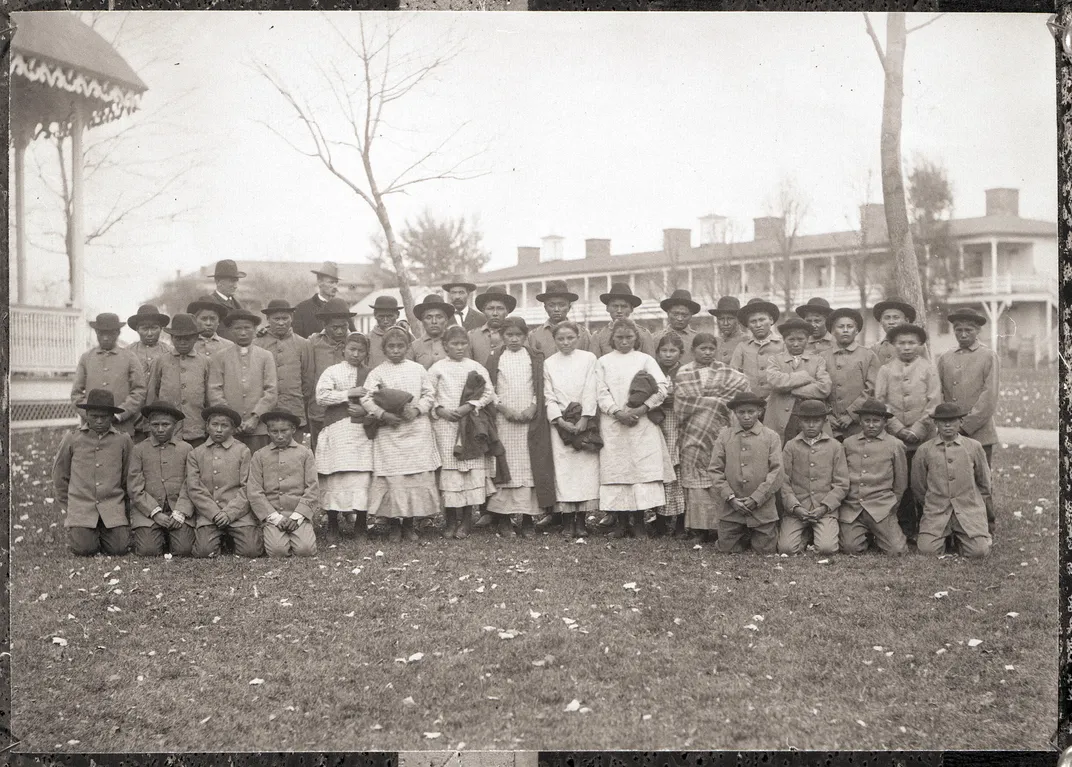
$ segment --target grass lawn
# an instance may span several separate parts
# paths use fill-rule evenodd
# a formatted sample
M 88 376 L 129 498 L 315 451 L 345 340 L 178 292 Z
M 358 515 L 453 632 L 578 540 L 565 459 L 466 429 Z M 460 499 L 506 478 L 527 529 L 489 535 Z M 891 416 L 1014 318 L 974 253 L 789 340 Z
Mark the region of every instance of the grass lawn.
M 1018 368 L 1006 365 L 1001 368 L 1000 388 L 995 420 L 997 426 L 1045 429 L 1058 429 L 1058 411 L 1057 392 L 1059 381 L 1058 373 L 1054 367 L 1043 367 L 1036 370 L 1029 367 Z
M 419 545 L 345 542 L 306 561 L 75 559 L 64 551 L 62 523 L 49 503 L 48 468 L 59 434 L 44 431 L 15 435 L 12 593 L 13 729 L 27 751 L 551 749 L 1045 749 L 1056 722 L 1058 644 L 1056 452 L 1009 448 L 996 454 L 1000 537 L 990 560 L 851 558 L 725 556 L 676 541 L 590 539 L 579 545 L 550 536 L 510 542 L 482 533 L 467 542 L 422 541 Z

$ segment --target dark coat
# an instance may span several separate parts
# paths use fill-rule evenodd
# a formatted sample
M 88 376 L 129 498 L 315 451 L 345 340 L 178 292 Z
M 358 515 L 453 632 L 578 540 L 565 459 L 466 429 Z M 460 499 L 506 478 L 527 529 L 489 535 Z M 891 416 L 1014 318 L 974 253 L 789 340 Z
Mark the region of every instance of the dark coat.
M 483 313 L 476 309 L 471 307 L 467 312 L 463 323 L 461 323 L 464 329 L 468 331 L 478 328 L 486 324 L 486 317 Z M 457 313 L 451 317 L 452 324 L 459 324 L 457 318 Z
M 585 430 L 577 435 L 559 428 L 559 433 L 563 443 L 577 450 L 597 452 L 603 447 L 603 441 L 600 433 L 598 417 L 594 416 L 589 419 Z M 570 402 L 562 413 L 561 419 L 573 424 L 577 423 L 582 415 L 582 405 L 577 402 Z
M 642 369 L 633 378 L 630 384 L 627 402 L 627 407 L 634 408 L 643 405 L 648 398 L 658 391 L 658 386 L 652 375 Z M 658 426 L 665 420 L 665 413 L 659 408 L 655 408 L 647 413 L 648 418 Z
M 528 424 L 528 445 L 538 504 L 542 508 L 552 507 L 556 502 L 554 470 L 550 432 L 550 425 L 546 415 L 543 368 L 544 359 L 543 355 L 524 346 L 529 355 L 532 363 L 533 382 L 537 408 L 536 417 Z M 502 347 L 491 354 L 486 367 L 493 385 L 497 383 L 499 360 L 506 347 Z
M 498 437 L 494 406 L 490 405 L 480 410 L 469 413 L 459 421 L 457 440 L 452 452 L 455 458 L 462 460 L 470 460 L 487 455 L 496 458 L 496 471 L 493 481 L 497 484 L 504 484 L 509 482 L 511 478 L 505 455 L 505 449 Z M 483 377 L 475 370 L 468 373 L 460 399 L 459 406 L 483 396 L 486 386 Z
M 412 401 L 413 397 L 411 393 L 396 389 L 385 388 L 374 391 L 371 396 L 374 403 L 386 412 L 401 416 L 406 405 Z M 381 425 L 379 420 L 369 415 L 363 420 L 363 427 L 367 437 L 371 440 L 375 438 Z
M 356 399 L 349 402 L 326 406 L 322 429 L 326 428 L 334 423 L 347 417 L 350 417 L 353 423 L 366 423 L 366 417 L 350 416 L 349 409 L 349 404 L 359 404 Z M 355 387 L 359 387 L 363 386 L 370 369 L 367 365 L 358 370 Z
M 230 303 L 220 298 L 215 289 L 208 295 L 209 301 L 223 306 L 229 312 L 233 312 L 234 310 L 244 308 L 237 298 L 232 297 Z M 230 331 L 230 328 L 221 322 L 217 330 L 217 334 L 222 337 L 233 342 L 234 338 Z
M 318 294 L 299 302 L 295 307 L 292 329 L 294 333 L 306 339 L 323 330 L 324 320 L 316 316 L 316 312 L 321 311 L 325 302 L 321 301 Z M 348 322 L 350 331 L 354 332 L 356 328 L 353 319 L 351 317 Z

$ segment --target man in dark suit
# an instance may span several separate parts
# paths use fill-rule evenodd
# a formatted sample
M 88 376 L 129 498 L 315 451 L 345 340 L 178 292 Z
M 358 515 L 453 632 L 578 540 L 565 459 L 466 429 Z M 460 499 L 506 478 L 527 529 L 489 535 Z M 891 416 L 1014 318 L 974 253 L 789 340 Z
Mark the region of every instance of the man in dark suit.
M 214 291 L 208 298 L 211 302 L 224 306 L 228 313 L 244 307 L 234 296 L 237 291 L 239 279 L 245 277 L 246 273 L 239 271 L 235 260 L 225 259 L 217 262 L 212 277 L 215 281 L 216 287 Z M 221 325 L 217 332 L 222 337 L 234 342 L 229 328 Z
M 463 281 L 459 278 L 455 278 L 441 286 L 446 293 L 448 300 L 455 310 L 452 323 L 459 324 L 468 331 L 478 328 L 485 324 L 486 318 L 482 312 L 470 306 L 470 296 L 476 289 L 476 285 L 472 283 Z
M 317 293 L 313 296 L 298 303 L 295 308 L 292 330 L 296 334 L 304 338 L 309 338 L 324 329 L 324 319 L 317 313 L 322 311 L 327 302 L 335 298 L 338 292 L 339 278 L 337 263 L 330 261 L 325 261 L 320 269 L 311 270 L 317 277 Z M 355 329 L 353 319 L 349 318 L 349 328 L 352 333 Z

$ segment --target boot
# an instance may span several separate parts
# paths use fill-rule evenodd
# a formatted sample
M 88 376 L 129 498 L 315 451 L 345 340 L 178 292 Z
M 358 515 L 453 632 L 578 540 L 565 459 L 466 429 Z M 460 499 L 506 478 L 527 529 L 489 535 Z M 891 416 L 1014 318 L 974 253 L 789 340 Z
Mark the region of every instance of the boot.
M 611 539 L 621 539 L 629 536 L 629 528 L 627 522 L 627 518 L 631 512 L 620 512 L 612 512 L 614 519 L 614 525 L 609 535 Z
M 518 529 L 518 537 L 523 538 L 531 537 L 535 533 L 533 517 L 531 515 L 523 514 L 522 513 L 520 525 Z
M 390 528 L 388 536 L 388 540 L 392 543 L 400 543 L 402 540 L 402 520 L 389 520 Z
M 406 519 L 402 521 L 402 532 L 403 538 L 406 542 L 415 543 L 419 541 L 419 537 L 414 519 Z
M 630 530 L 630 537 L 634 537 L 643 536 L 646 531 L 646 511 L 641 510 L 630 512 L 631 519 Z
M 355 515 L 354 530 L 354 538 L 360 540 L 367 540 L 368 536 L 367 511 L 356 511 Z
M 672 537 L 677 540 L 685 538 L 686 534 L 684 514 L 679 514 L 674 519 Z
M 446 523 L 442 535 L 443 537 L 448 539 L 453 537 L 457 529 L 458 522 L 455 508 L 448 507 L 444 509 Z
M 597 528 L 602 531 L 606 531 L 617 526 L 617 514 L 614 512 L 605 512 L 603 517 L 595 524 Z
M 576 536 L 574 530 L 575 524 L 576 514 L 567 514 L 563 513 L 561 516 L 563 521 L 562 526 L 562 536 L 567 539 L 571 539 Z
M 496 518 L 493 520 L 496 527 L 496 533 L 501 536 L 511 538 L 517 536 L 517 532 L 514 528 L 510 516 L 505 514 L 493 515 Z
M 326 513 L 327 514 L 328 526 L 326 537 L 329 541 L 337 541 L 340 535 L 338 515 L 338 511 L 334 510 L 327 510 Z
M 486 508 L 481 508 L 479 516 L 473 526 L 477 528 L 481 528 L 493 526 L 496 522 L 496 515 L 488 512 Z
M 666 523 L 668 517 L 657 515 L 653 525 L 649 528 L 649 537 L 656 538 L 660 538 L 666 536 L 667 532 Z
M 544 515 L 535 522 L 536 529 L 544 530 L 556 526 L 560 524 L 562 515 L 557 513 L 550 513 Z
M 575 523 L 574 532 L 575 537 L 581 538 L 585 538 L 589 536 L 589 531 L 586 524 L 586 513 L 581 512 L 574 515 L 574 519 Z
M 455 539 L 463 540 L 469 537 L 472 527 L 472 514 L 469 507 L 463 507 L 457 512 L 460 517 L 460 523 L 454 533 Z

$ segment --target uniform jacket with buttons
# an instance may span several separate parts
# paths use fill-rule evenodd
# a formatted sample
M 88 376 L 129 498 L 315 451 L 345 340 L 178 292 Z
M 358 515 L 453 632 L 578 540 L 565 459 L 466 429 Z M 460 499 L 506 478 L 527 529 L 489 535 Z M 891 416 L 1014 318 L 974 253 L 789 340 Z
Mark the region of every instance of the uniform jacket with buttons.
M 887 431 L 895 436 L 904 428 L 916 435 L 921 443 L 934 435 L 934 425 L 931 418 L 937 405 L 941 403 L 941 388 L 938 372 L 933 363 L 919 356 L 907 365 L 897 358 L 880 367 L 876 378 L 875 399 L 888 405 L 893 415 L 887 421 Z
M 136 417 L 145 400 L 146 384 L 143 364 L 129 349 L 116 347 L 106 351 L 97 346 L 82 354 L 77 364 L 71 395 L 72 404 L 82 403 L 88 390 L 105 389 L 112 393 L 117 406 L 123 409 L 117 428 L 127 434 L 133 434 Z
M 235 346 L 234 342 L 217 333 L 209 337 L 199 335 L 195 343 L 194 352 L 209 361 L 224 350 L 233 346 Z
M 277 381 L 277 408 L 301 418 L 301 427 L 306 425 L 306 404 L 314 399 L 316 381 L 314 377 L 313 356 L 309 341 L 292 332 L 281 339 L 270 333 L 256 338 L 253 343 L 271 353 L 275 362 Z
M 257 346 L 244 347 L 248 352 L 244 355 L 237 345 L 224 350 L 210 361 L 208 397 L 210 405 L 225 405 L 238 412 L 244 420 L 252 415 L 261 416 L 275 407 L 277 400 L 277 382 L 275 362 L 271 353 Z M 259 421 L 252 434 L 267 435 L 267 426 Z
M 317 383 L 326 369 L 343 361 L 343 350 L 345 346 L 345 341 L 335 345 L 322 331 L 311 336 L 309 340 L 313 364 L 313 380 Z M 325 417 L 325 407 L 317 403 L 315 399 L 315 383 L 314 385 L 314 396 L 307 401 L 307 409 L 308 417 L 311 421 L 322 423 Z M 374 330 L 370 340 L 372 344 L 376 344 L 377 338 Z
M 724 428 L 715 441 L 710 467 L 713 491 L 723 503 L 723 508 L 718 511 L 718 519 L 755 528 L 779 520 L 775 497 L 785 479 L 780 438 L 774 431 L 758 422 L 750 429 L 746 430 L 738 426 Z M 729 499 L 734 496 L 741 498 L 750 497 L 758 505 L 750 514 L 743 514 L 729 505 Z
M 193 448 L 176 435 L 166 442 L 160 443 L 152 435 L 134 446 L 128 472 L 128 488 L 131 500 L 130 521 L 131 527 L 149 527 L 155 524 L 151 518 L 155 509 L 164 507 L 166 502 L 170 509 L 184 511 L 179 504 L 180 495 L 184 495 L 187 457 Z M 192 526 L 194 521 L 191 515 L 187 516 L 186 523 Z
M 831 411 L 828 421 L 834 437 L 843 436 L 859 432 L 859 417 L 855 411 L 866 400 L 874 397 L 875 386 L 879 364 L 876 355 L 869 349 L 854 341 L 846 347 L 837 346 L 822 353 L 831 379 L 832 389 L 827 401 Z M 853 423 L 848 430 L 843 430 L 836 422 L 836 418 L 848 415 Z
M 809 353 L 825 356 L 826 352 L 830 351 L 837 346 L 836 342 L 833 336 L 830 332 L 826 332 L 823 336 L 817 339 L 813 337 L 808 338 L 805 349 Z
M 442 336 L 433 339 L 424 334 L 421 338 L 417 339 L 411 345 L 412 359 L 422 365 L 427 371 L 434 363 L 447 358 L 445 347 Z
M 154 361 L 150 372 L 146 404 L 162 400 L 179 407 L 185 415 L 178 427 L 184 440 L 192 440 L 206 437 L 205 424 L 200 414 L 207 403 L 208 377 L 209 364 L 208 358 L 193 351 L 188 355 L 181 355 L 174 350 Z
M 796 402 L 805 399 L 817 399 L 825 401 L 831 391 L 831 380 L 823 357 L 806 351 L 799 357 L 795 368 L 793 357 L 784 351 L 770 357 L 765 373 L 766 385 L 770 392 L 764 417 L 764 424 L 783 438 Z
M 214 526 L 213 516 L 222 510 L 234 527 L 252 526 L 258 524 L 250 511 L 246 490 L 252 453 L 247 446 L 232 436 L 220 445 L 210 440 L 193 449 L 187 456 L 187 496 L 196 513 L 196 527 Z
M 769 335 L 764 339 L 758 342 L 753 336 L 741 342 L 735 349 L 731 356 L 730 367 L 740 371 L 749 378 L 753 392 L 762 398 L 766 399 L 770 393 L 766 378 L 766 370 L 772 357 L 784 352 L 784 344 L 781 339 L 773 335 Z
M 887 433 L 882 432 L 877 438 L 867 438 L 861 433 L 846 437 L 843 443 L 849 475 L 849 490 L 840 508 L 839 515 L 840 522 L 854 522 L 862 511 L 867 511 L 876 522 L 880 522 L 896 509 L 908 485 L 908 468 L 904 446 L 901 441 Z
M 786 479 L 780 491 L 785 511 L 789 512 L 798 505 L 809 511 L 817 510 L 824 506 L 824 514 L 836 514 L 848 492 L 850 483 L 847 463 L 844 450 L 840 443 L 822 432 L 813 444 L 809 444 L 801 434 L 788 441 L 783 449 L 783 463 Z
M 127 477 L 133 446 L 132 438 L 113 427 L 100 437 L 85 424 L 64 435 L 54 461 L 52 475 L 56 503 L 67 512 L 64 521 L 65 527 L 96 528 L 99 520 L 108 528 L 128 525 L 127 502 Z
M 991 496 L 991 476 L 982 445 L 974 439 L 959 434 L 950 444 L 937 437 L 922 444 L 913 458 L 911 484 L 914 497 L 924 505 L 919 530 L 942 538 L 953 515 L 969 537 L 985 536 L 989 537 L 986 506 Z
M 734 352 L 739 346 L 750 338 L 750 335 L 746 332 L 739 330 L 733 336 L 727 337 L 721 335 L 717 336 L 717 347 L 715 359 L 725 365 L 732 367 L 731 362 Z
M 956 348 L 939 355 L 937 365 L 944 403 L 954 403 L 969 412 L 963 419 L 962 432 L 983 445 L 991 445 L 997 442 L 997 437 L 994 418 L 999 389 L 999 362 L 997 353 L 977 341 L 967 349 Z
M 284 449 L 271 444 L 258 450 L 251 458 L 247 495 L 252 511 L 262 522 L 276 512 L 288 517 L 295 512 L 312 522 L 318 505 L 318 480 L 315 457 L 311 450 L 292 440 Z

